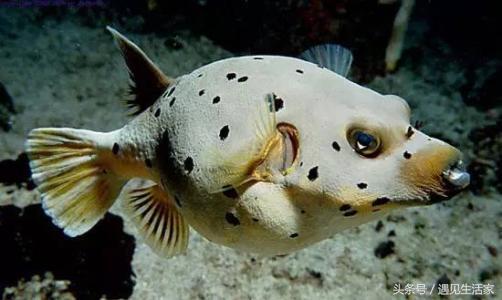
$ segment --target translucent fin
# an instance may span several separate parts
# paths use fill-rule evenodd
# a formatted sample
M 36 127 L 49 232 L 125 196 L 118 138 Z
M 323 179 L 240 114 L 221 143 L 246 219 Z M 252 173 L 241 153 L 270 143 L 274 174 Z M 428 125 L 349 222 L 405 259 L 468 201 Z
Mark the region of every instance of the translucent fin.
M 178 211 L 174 203 L 175 203 L 161 187 L 152 182 L 152 183 L 145 186 L 136 188 L 129 191 L 123 204 L 124 209 L 137 228 L 144 240 L 151 248 L 155 252 L 159 255 L 165 257 L 170 257 L 179 254 L 185 253 L 187 248 L 189 235 L 189 227 L 184 218 Z
M 131 108 L 136 110 L 132 114 L 138 114 L 150 107 L 162 94 L 174 80 L 166 76 L 148 57 L 139 47 L 117 31 L 108 25 L 106 28 L 112 35 L 117 45 L 120 50 L 128 69 L 131 83 L 130 90 L 130 94 L 134 96 L 134 99 L 127 100 L 127 105 Z
M 282 136 L 277 130 L 276 112 L 274 100 L 275 98 L 273 94 L 267 94 L 263 100 L 259 102 L 255 126 L 255 138 L 258 142 L 252 145 L 248 145 L 236 154 L 230 156 L 220 150 L 209 150 L 209 163 L 212 167 L 215 178 L 213 178 L 214 186 L 210 192 L 215 193 L 234 188 L 253 180 L 265 180 L 264 174 L 260 174 L 255 171 L 260 164 L 265 160 L 273 145 Z
M 317 64 L 322 67 L 324 67 L 344 77 L 347 77 L 353 60 L 353 56 L 350 50 L 339 45 L 335 44 L 324 44 L 322 45 L 314 46 L 303 52 L 299 57 L 307 61 Z
M 97 140 L 104 134 L 90 131 L 65 128 L 40 128 L 30 131 L 26 144 L 26 150 L 30 160 L 30 166 L 32 173 L 32 177 L 42 195 L 42 202 L 44 210 L 52 219 L 56 225 L 64 229 L 65 235 L 76 236 L 85 233 L 101 219 L 117 197 L 124 183 L 111 173 L 106 171 L 101 162 L 96 146 Z

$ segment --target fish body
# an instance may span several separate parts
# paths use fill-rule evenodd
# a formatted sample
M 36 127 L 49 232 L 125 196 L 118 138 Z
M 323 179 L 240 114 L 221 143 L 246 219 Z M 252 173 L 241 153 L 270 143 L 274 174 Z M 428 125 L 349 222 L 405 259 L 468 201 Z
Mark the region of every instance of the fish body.
M 466 173 L 459 168 L 460 152 L 446 143 L 429 137 L 410 125 L 410 112 L 406 102 L 397 96 L 383 95 L 354 83 L 329 69 L 301 59 L 281 56 L 245 56 L 217 61 L 176 79 L 165 77 L 138 47 L 112 29 L 136 83 L 136 96 L 148 100 L 138 104 L 141 112 L 121 129 L 106 134 L 74 129 L 34 129 L 28 138 L 27 147 L 34 176 L 44 198 L 44 207 L 53 220 L 70 235 L 82 234 L 94 225 L 124 189 L 124 209 L 136 225 L 147 243 L 159 254 L 169 256 L 185 252 L 190 226 L 211 241 L 240 250 L 269 255 L 290 253 L 327 238 L 340 231 L 380 217 L 392 209 L 434 202 L 436 198 L 448 198 L 466 185 Z M 125 183 L 146 179 L 147 184 L 127 190 Z

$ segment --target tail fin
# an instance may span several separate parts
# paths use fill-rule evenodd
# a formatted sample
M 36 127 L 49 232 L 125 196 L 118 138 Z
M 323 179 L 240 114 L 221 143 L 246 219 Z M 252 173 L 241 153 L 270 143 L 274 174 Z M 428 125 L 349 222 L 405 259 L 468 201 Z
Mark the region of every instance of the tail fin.
M 30 166 L 32 173 L 32 177 L 42 195 L 42 203 L 45 211 L 57 226 L 63 228 L 65 233 L 70 236 L 76 236 L 84 233 L 94 226 L 105 214 L 119 194 L 125 181 L 110 172 L 107 168 L 104 160 L 99 154 L 98 142 L 103 140 L 106 134 L 91 131 L 66 128 L 40 128 L 30 131 L 26 144 L 26 150 L 30 160 Z

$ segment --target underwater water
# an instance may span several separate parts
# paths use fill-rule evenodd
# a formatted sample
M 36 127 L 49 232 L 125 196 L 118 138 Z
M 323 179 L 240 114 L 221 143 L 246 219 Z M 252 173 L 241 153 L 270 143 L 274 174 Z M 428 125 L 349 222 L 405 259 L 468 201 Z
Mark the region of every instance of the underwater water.
M 450 298 L 502 299 L 502 87 L 502 5 L 496 1 L 439 0 L 435 1 L 320 0 L 222 1 L 213 0 L 163 1 L 119 1 L 115 0 L 53 1 L 0 1 L 0 293 L 3 299 L 387 299 L 441 298 L 441 288 L 448 284 Z M 76 238 L 67 237 L 43 211 L 40 194 L 32 179 L 24 144 L 29 131 L 38 127 L 65 127 L 82 128 L 104 132 L 120 128 L 131 119 L 125 100 L 129 99 L 127 71 L 110 34 L 104 28 L 111 25 L 136 43 L 168 76 L 175 78 L 211 62 L 235 56 L 260 54 L 296 56 L 313 45 L 337 42 L 352 51 L 354 60 L 348 79 L 383 94 L 395 94 L 405 99 L 411 108 L 411 122 L 423 122 L 422 131 L 461 149 L 472 182 L 464 191 L 447 201 L 428 206 L 394 210 L 380 219 L 340 232 L 328 239 L 287 255 L 267 257 L 235 250 L 212 243 L 192 230 L 186 255 L 165 259 L 158 256 L 146 245 L 119 205 L 115 205 L 92 230 Z M 386 58 L 386 49 L 403 24 L 408 26 L 402 35 L 403 49 L 394 67 Z M 409 21 L 393 27 L 397 15 L 408 13 Z

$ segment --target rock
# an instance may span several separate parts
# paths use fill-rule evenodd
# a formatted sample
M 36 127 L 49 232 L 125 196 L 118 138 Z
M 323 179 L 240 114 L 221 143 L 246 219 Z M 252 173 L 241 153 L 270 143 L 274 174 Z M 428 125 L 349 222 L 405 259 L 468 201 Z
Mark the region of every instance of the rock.
M 4 160 L 0 161 L 0 182 L 7 185 L 11 185 L 15 184 L 19 187 L 23 186 L 30 190 L 34 189 L 35 185 L 31 179 L 31 171 L 29 167 L 29 160 L 26 153 L 21 153 L 15 160 L 9 159 Z
M 0 81 L 0 126 L 4 131 L 8 131 L 12 128 L 13 116 L 15 112 L 14 104 L 12 98 L 7 91 L 4 85 Z
M 395 253 L 394 248 L 395 248 L 395 244 L 394 242 L 389 240 L 389 241 L 382 242 L 375 248 L 374 252 L 375 256 L 382 259 L 390 255 Z
M 499 271 L 495 266 L 489 266 L 481 271 L 479 276 L 479 280 L 482 282 L 486 282 L 491 280 L 498 276 L 500 272 Z
M 131 295 L 134 283 L 131 262 L 135 244 L 134 238 L 124 232 L 122 220 L 116 216 L 108 214 L 91 230 L 81 237 L 70 238 L 52 223 L 49 217 L 45 215 L 41 205 L 31 205 L 22 210 L 11 205 L 0 207 L 0 234 L 2 238 L 0 262 L 0 292 L 10 286 L 14 286 L 22 279 L 32 278 L 33 275 L 43 274 L 49 270 L 53 273 L 54 278 L 68 280 L 72 283 L 68 290 L 78 299 L 98 299 L 102 297 L 114 299 L 126 299 Z M 45 285 L 35 278 L 31 281 L 36 285 Z M 62 287 L 60 283 L 55 285 Z M 33 299 L 30 297 L 21 299 Z
M 2 299 L 49 299 L 72 300 L 77 298 L 69 291 L 70 282 L 66 280 L 55 280 L 51 272 L 47 272 L 42 280 L 38 275 L 33 275 L 30 281 L 19 280 L 17 286 L 5 288 Z

